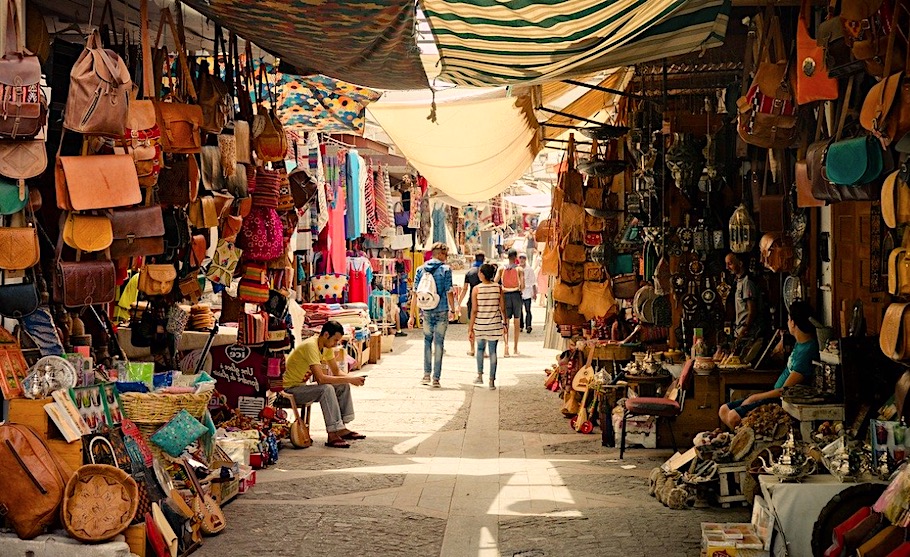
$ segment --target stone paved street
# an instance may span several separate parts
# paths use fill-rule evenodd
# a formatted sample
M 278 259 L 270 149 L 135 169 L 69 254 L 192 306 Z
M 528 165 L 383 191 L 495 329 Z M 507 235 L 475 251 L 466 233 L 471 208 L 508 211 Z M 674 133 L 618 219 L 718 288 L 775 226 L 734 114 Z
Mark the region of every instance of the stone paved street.
M 670 455 L 669 451 L 632 449 L 621 463 L 616 449 L 601 448 L 599 435 L 574 434 L 560 413 L 557 395 L 543 389 L 543 369 L 553 361 L 556 351 L 542 349 L 543 308 L 536 308 L 534 333 L 522 335 L 519 358 L 500 358 L 496 392 L 472 385 L 476 370 L 474 357 L 467 357 L 467 326 L 449 325 L 441 390 L 421 386 L 423 333 L 411 332 L 408 338 L 395 338 L 394 353 L 383 355 L 381 363 L 366 367 L 369 374 L 365 387 L 355 389 L 356 420 L 351 427 L 369 437 L 346 450 L 325 448 L 324 422 L 316 404 L 311 427 L 315 446 L 305 450 L 282 449 L 279 464 L 258 473 L 257 487 L 225 507 L 229 528 L 218 537 L 207 539 L 198 555 L 206 557 L 285 556 L 519 556 L 523 557 L 588 556 L 698 556 L 700 521 L 749 521 L 745 509 L 670 511 L 647 494 L 647 474 Z

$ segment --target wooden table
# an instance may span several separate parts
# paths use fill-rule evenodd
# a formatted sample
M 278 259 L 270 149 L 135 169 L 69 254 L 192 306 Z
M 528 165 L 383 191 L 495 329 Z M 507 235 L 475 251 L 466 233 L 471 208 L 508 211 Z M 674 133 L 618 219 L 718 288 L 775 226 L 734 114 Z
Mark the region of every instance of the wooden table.
M 820 420 L 843 421 L 845 418 L 845 409 L 843 404 L 798 404 L 783 400 L 782 405 L 785 411 L 800 422 L 800 433 L 803 441 L 809 441 L 814 428 L 815 421 Z
M 774 386 L 781 373 L 781 370 L 765 370 L 743 369 L 742 370 L 720 371 L 720 390 L 719 394 L 722 401 L 721 404 L 727 402 L 729 395 L 729 389 L 733 387 L 756 387 L 761 388 Z
M 663 395 L 663 389 L 673 381 L 672 375 L 659 375 L 655 376 L 647 375 L 637 375 L 625 374 L 620 383 L 624 382 L 630 386 L 634 387 L 639 396 L 648 397 L 659 397 Z

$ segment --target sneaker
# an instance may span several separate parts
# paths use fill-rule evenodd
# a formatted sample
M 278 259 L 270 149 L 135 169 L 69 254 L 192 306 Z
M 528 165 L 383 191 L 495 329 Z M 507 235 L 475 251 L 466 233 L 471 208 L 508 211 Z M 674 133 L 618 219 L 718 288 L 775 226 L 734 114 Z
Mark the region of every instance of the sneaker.
M 403 331 L 400 330 L 395 333 L 395 337 L 407 337 L 407 333 L 406 333 Z
M 478 374 L 473 382 L 473 383 L 479 385 L 483 384 L 483 374 Z
M 427 385 L 430 384 L 431 379 L 431 375 L 429 374 L 425 374 L 422 379 L 421 382 L 423 385 Z
M 527 327 L 526 331 L 528 334 L 532 333 L 532 327 Z
M 489 389 L 492 390 L 496 390 L 496 388 L 494 380 L 491 379 L 489 382 Z
M 441 387 L 439 379 L 433 379 L 432 383 L 432 387 L 435 388 L 439 388 Z

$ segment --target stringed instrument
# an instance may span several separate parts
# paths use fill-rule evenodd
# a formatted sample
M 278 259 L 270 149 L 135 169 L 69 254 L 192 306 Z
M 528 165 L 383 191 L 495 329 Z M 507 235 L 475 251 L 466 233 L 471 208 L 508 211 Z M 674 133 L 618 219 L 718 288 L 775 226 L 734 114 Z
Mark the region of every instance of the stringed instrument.
M 201 528 L 203 533 L 207 535 L 214 535 L 219 533 L 225 529 L 226 525 L 226 520 L 222 510 L 212 497 L 203 490 L 194 470 L 184 456 L 181 460 L 188 479 L 187 483 L 193 493 L 194 497 L 191 506 L 193 510 L 201 519 Z

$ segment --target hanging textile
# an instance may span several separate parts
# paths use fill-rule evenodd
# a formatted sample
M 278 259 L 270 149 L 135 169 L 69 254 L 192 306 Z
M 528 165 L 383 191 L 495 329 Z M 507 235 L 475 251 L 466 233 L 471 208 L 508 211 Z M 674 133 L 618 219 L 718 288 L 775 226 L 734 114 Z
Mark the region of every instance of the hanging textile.
M 361 136 L 364 130 L 366 105 L 379 99 L 382 93 L 321 75 L 302 76 L 281 73 L 278 77 L 277 92 L 277 113 L 287 131 L 318 131 L 330 133 L 355 133 Z
M 405 209 L 410 211 L 409 215 L 408 228 L 415 229 L 419 229 L 421 226 L 421 214 L 420 210 L 422 197 L 424 197 L 420 187 L 417 185 L 413 185 L 409 188 L 410 196 L 410 204 Z
M 329 217 L 326 193 L 327 183 L 326 171 L 324 163 L 325 155 L 325 145 L 320 145 L 317 133 L 310 133 L 307 137 L 307 146 L 309 154 L 308 161 L 311 175 L 315 176 L 317 183 L 317 204 L 316 228 L 317 232 L 321 232 L 328 223 Z
M 380 234 L 385 236 L 394 234 L 394 224 L 392 220 L 392 212 L 389 205 L 389 200 L 391 196 L 391 188 L 388 173 L 380 163 L 378 169 L 374 186 L 375 203 L 377 228 Z
M 502 201 L 501 196 L 496 196 L 493 200 L 491 204 L 491 208 L 492 220 L 494 226 L 502 226 L 504 222 L 502 207 Z
M 379 232 L 378 224 L 376 216 L 376 212 L 375 177 L 371 159 L 367 166 L 364 189 L 366 213 L 367 233 L 378 236 Z
M 358 238 L 365 232 L 364 213 L 365 202 L 363 189 L 365 182 L 366 169 L 363 165 L 363 159 L 359 155 L 357 151 L 352 149 L 347 153 L 345 169 L 345 192 L 347 205 L 346 222 L 347 237 L 350 241 Z
M 577 0 L 570 2 L 554 2 L 550 0 L 527 0 L 520 2 L 466 2 L 462 0 L 424 0 L 421 4 L 438 48 L 442 67 L 440 78 L 450 83 L 480 87 L 549 82 L 595 73 L 599 71 L 721 46 L 724 42 L 731 5 L 730 0 L 615 0 L 608 2 L 597 0 Z
M 347 265 L 348 285 L 348 301 L 351 303 L 368 303 L 370 294 L 370 286 L 373 276 L 373 271 L 369 259 L 362 257 L 353 257 L 348 259 Z
M 187 4 L 214 21 L 248 39 L 295 68 L 295 73 L 303 75 L 322 74 L 365 86 L 383 89 L 427 89 L 429 85 L 420 58 L 420 50 L 415 43 L 416 12 L 413 0 L 355 0 L 344 2 L 330 2 L 307 0 L 262 1 L 244 0 L 188 0 Z
M 360 167 L 359 184 L 360 199 L 359 208 L 360 213 L 358 221 L 360 227 L 359 231 L 360 235 L 368 233 L 367 200 L 367 177 L 369 173 L 367 171 L 367 160 L 358 154 Z
M 435 204 L 432 213 L 433 243 L 440 242 L 446 243 L 446 207 L 441 204 Z
M 465 235 L 465 242 L 468 243 L 476 244 L 480 242 L 480 215 L 476 207 L 469 205 L 464 207 Z
M 346 273 L 345 226 L 345 193 L 342 188 L 338 188 L 334 205 L 330 205 L 328 225 L 323 232 L 327 249 L 326 260 L 326 273 Z

